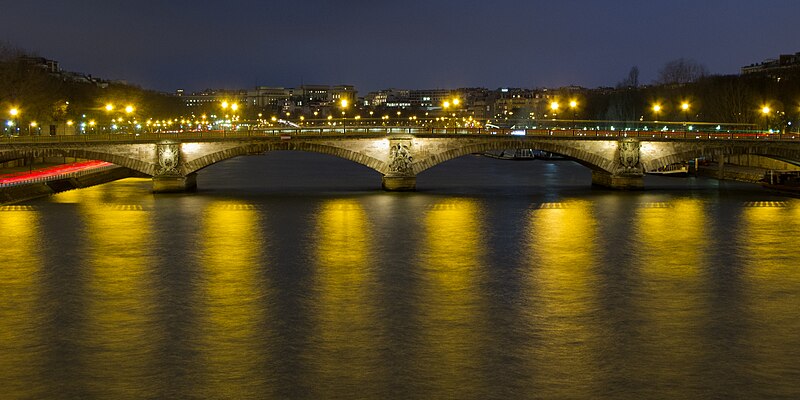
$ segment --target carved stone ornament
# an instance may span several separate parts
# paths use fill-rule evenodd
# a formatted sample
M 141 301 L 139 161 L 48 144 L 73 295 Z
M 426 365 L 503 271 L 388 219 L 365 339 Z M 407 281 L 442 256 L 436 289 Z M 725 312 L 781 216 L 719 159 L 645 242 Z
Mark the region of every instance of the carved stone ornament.
M 178 168 L 180 160 L 180 144 L 159 144 L 157 147 L 158 162 L 156 175 L 180 175 Z
M 621 139 L 618 143 L 619 155 L 619 163 L 623 173 L 641 173 L 640 156 L 640 144 L 638 140 L 631 138 Z
M 399 142 L 391 145 L 389 159 L 389 172 L 393 174 L 398 174 L 402 175 L 411 174 L 411 164 L 413 159 L 409 148 L 410 144 Z

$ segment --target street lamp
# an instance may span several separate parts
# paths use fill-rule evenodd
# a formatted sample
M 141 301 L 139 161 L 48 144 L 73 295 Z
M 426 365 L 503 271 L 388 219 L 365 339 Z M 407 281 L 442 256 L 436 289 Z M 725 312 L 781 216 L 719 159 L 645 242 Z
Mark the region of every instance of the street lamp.
M 135 108 L 131 105 L 127 105 L 124 110 L 127 116 L 128 120 L 127 122 L 129 127 L 136 124 L 135 123 L 135 116 L 134 118 L 134 122 L 131 122 L 131 117 L 135 110 Z M 130 131 L 127 133 L 131 133 Z
M 222 101 L 221 103 L 221 107 L 223 110 L 223 114 L 225 111 L 226 113 L 229 106 L 229 103 L 226 101 Z M 224 135 L 225 132 L 225 121 L 223 120 L 222 125 L 222 129 Z
M 14 119 L 14 122 L 12 126 L 14 126 L 16 131 L 19 132 L 18 123 L 18 117 L 20 113 L 19 109 L 15 107 L 12 107 L 9 111 L 10 116 Z
M 765 121 L 765 131 L 769 129 L 769 113 L 771 112 L 771 108 L 767 105 L 763 105 L 761 109 L 761 112 L 764 117 Z
M 558 102 L 556 101 L 552 101 L 550 104 L 550 108 L 553 122 L 554 121 L 556 121 L 557 113 L 558 110 L 560 106 Z
M 342 117 L 343 133 L 346 133 L 346 125 L 345 110 L 348 108 L 349 104 L 348 100 L 346 98 L 342 98 L 340 101 L 340 106 L 342 110 L 341 113 L 342 113 Z
M 572 100 L 569 102 L 569 106 L 573 113 L 573 117 L 572 124 L 574 130 L 575 119 L 576 120 L 577 118 L 577 108 L 578 104 L 576 100 Z
M 652 106 L 652 110 L 654 114 L 654 121 L 657 122 L 659 113 L 662 111 L 662 106 L 659 104 L 655 104 Z
M 684 115 L 684 125 L 685 127 L 688 122 L 688 113 L 690 106 L 688 102 L 685 101 L 681 103 L 680 107 Z
M 104 108 L 107 113 L 111 113 L 114 109 L 114 105 L 110 103 L 107 103 L 104 107 Z M 115 118 L 112 118 L 110 123 L 109 124 L 109 125 L 111 129 L 115 129 Z

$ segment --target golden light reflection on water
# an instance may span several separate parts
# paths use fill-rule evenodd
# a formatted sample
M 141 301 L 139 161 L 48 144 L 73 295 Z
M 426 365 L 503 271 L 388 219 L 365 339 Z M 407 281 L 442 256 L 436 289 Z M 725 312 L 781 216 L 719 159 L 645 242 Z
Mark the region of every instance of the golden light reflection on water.
M 481 361 L 481 345 L 485 345 L 486 333 L 481 323 L 485 321 L 486 311 L 481 295 L 483 257 L 486 251 L 479 219 L 479 205 L 476 201 L 467 199 L 454 199 L 444 202 L 435 203 L 424 215 L 424 246 L 420 255 L 419 275 L 420 283 L 419 296 L 416 300 L 419 304 L 419 327 L 422 344 L 415 350 L 424 352 L 415 356 L 415 360 L 420 369 L 420 382 L 414 382 L 427 390 L 426 398 L 473 398 L 485 384 L 478 373 Z
M 710 318 L 707 276 L 703 272 L 709 265 L 705 250 L 714 240 L 709 231 L 705 207 L 701 201 L 692 199 L 676 199 L 664 207 L 642 207 L 637 210 L 635 232 L 640 283 L 635 305 L 641 319 L 641 334 L 648 340 L 640 342 L 644 347 L 635 350 L 661 362 L 640 366 L 643 373 L 655 380 L 677 387 L 694 384 L 702 372 L 691 368 L 704 352 L 704 344 L 700 339 L 705 333 L 706 321 Z
M 800 311 L 800 295 L 797 289 L 800 285 L 800 251 L 797 246 L 800 235 L 800 207 L 795 203 L 795 207 L 744 207 L 738 238 L 738 244 L 742 250 L 742 266 L 745 279 L 748 327 L 747 336 L 742 340 L 752 357 L 748 364 L 749 370 L 757 373 L 765 388 L 776 391 L 775 393 L 765 392 L 765 396 L 786 395 L 787 391 L 797 393 L 797 382 L 786 377 L 792 374 L 797 375 L 797 363 L 800 358 Z
M 28 211 L 0 211 L 0 254 L 3 258 L 0 262 L 0 392 L 9 398 L 43 398 L 42 388 L 30 384 L 29 378 L 40 373 L 44 363 L 42 330 L 44 310 L 40 308 L 42 262 L 39 256 L 39 221 L 37 213 Z
M 373 236 L 371 226 L 361 204 L 352 200 L 342 199 L 325 202 L 319 209 L 316 227 L 316 267 L 314 271 L 314 342 L 310 345 L 313 356 L 313 376 L 310 383 L 318 398 L 343 398 L 367 396 L 363 391 L 367 388 L 379 386 L 387 377 L 380 350 L 384 332 L 377 306 L 379 298 L 375 273 L 373 266 L 378 255 L 373 254 L 372 247 Z
M 536 395 L 543 397 L 584 398 L 589 396 L 598 383 L 597 376 L 601 355 L 592 325 L 599 317 L 595 314 L 598 308 L 597 255 L 599 250 L 595 241 L 599 234 L 591 203 L 583 201 L 574 201 L 566 204 L 564 208 L 542 209 L 531 212 L 531 223 L 529 231 L 531 267 L 527 283 L 528 297 L 525 313 L 534 332 L 534 343 L 530 343 L 524 350 L 529 358 L 535 381 L 540 380 L 551 383 L 537 388 Z
M 86 307 L 86 324 L 84 333 L 80 338 L 85 350 L 84 355 L 87 373 L 94 378 L 87 383 L 89 392 L 99 397 L 116 398 L 147 398 L 155 396 L 151 382 L 159 373 L 160 349 L 156 344 L 162 339 L 161 330 L 156 320 L 158 303 L 157 294 L 154 288 L 157 272 L 152 250 L 152 223 L 150 214 L 140 211 L 125 211 L 95 203 L 82 203 L 85 211 L 87 254 L 87 281 L 85 293 Z
M 239 203 L 214 203 L 205 210 L 201 223 L 200 248 L 200 264 L 203 270 L 196 281 L 198 322 L 196 328 L 195 351 L 199 353 L 198 378 L 193 394 L 201 398 L 259 398 L 265 396 L 270 378 L 266 357 L 270 352 L 270 330 L 267 324 L 267 292 L 265 287 L 264 270 L 270 266 L 261 264 L 264 242 L 260 228 L 261 215 L 257 209 Z

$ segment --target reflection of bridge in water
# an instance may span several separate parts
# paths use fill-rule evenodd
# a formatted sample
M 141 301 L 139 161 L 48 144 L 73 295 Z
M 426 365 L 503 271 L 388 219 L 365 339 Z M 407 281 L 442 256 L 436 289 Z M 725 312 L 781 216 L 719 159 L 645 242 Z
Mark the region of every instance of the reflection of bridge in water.
M 407 127 L 362 127 L 345 129 L 318 128 L 276 129 L 224 132 L 188 132 L 172 134 L 48 136 L 21 137 L 0 139 L 0 162 L 35 157 L 69 157 L 107 161 L 153 177 L 153 189 L 156 193 L 190 190 L 196 187 L 196 173 L 205 167 L 237 156 L 259 154 L 276 150 L 298 150 L 333 155 L 367 166 L 381 174 L 383 188 L 387 190 L 414 190 L 416 183 L 416 174 L 454 158 L 469 154 L 508 149 L 535 149 L 575 161 L 591 169 L 593 184 L 620 189 L 642 188 L 644 173 L 673 164 L 704 157 L 719 159 L 721 169 L 726 156 L 748 154 L 800 165 L 800 136 L 794 134 L 728 133 L 641 131 L 519 130 L 485 129 L 438 129 Z

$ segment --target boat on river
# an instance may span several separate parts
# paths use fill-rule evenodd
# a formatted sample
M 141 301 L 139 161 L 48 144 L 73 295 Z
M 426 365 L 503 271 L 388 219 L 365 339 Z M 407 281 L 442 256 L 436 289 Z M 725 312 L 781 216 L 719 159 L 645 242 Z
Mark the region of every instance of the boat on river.
M 768 189 L 796 194 L 800 194 L 800 170 L 769 170 L 764 176 L 760 182 L 761 186 Z
M 481 155 L 492 158 L 504 160 L 557 160 L 564 159 L 563 157 L 546 151 L 530 149 L 506 149 L 499 152 L 487 152 L 481 153 Z
M 677 177 L 685 177 L 689 175 L 689 163 L 677 163 L 664 166 L 652 171 L 646 172 L 649 174 L 666 176 Z

